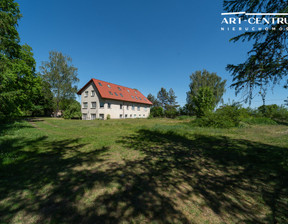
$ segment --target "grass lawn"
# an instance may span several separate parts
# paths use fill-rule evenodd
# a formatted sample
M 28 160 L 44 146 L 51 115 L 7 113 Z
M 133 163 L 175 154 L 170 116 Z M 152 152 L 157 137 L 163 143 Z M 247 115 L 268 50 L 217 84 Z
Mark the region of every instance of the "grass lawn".
M 7 125 L 0 125 L 0 223 L 135 223 L 272 223 L 288 223 L 288 126 L 274 125 L 252 126 L 243 128 L 227 129 L 196 128 L 189 126 L 189 122 L 184 120 L 159 119 L 107 120 L 84 121 L 40 118 L 29 122 L 25 121 Z

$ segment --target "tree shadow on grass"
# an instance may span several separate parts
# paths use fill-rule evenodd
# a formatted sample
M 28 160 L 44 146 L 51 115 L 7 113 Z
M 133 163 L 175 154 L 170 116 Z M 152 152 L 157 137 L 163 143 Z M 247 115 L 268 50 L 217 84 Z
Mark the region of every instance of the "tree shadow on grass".
M 21 222 L 26 223 L 146 223 L 199 223 L 204 221 L 216 222 L 255 223 L 284 223 L 288 221 L 287 208 L 287 181 L 287 149 L 271 146 L 249 141 L 202 135 L 184 136 L 171 132 L 163 132 L 143 129 L 132 135 L 121 138 L 118 142 L 129 151 L 134 150 L 140 154 L 133 160 L 120 159 L 114 162 L 107 160 L 109 153 L 109 147 L 97 148 L 85 151 L 80 139 L 52 140 L 47 137 L 2 139 L 0 143 L 0 149 L 15 153 L 12 161 L 6 160 L 2 162 L 0 169 L 0 222 L 7 223 Z M 209 217 L 205 221 L 202 216 L 193 214 L 193 208 L 204 213 L 209 208 L 217 218 Z M 18 216 L 25 220 L 17 220 Z M 194 220 L 199 216 L 203 219 Z
M 142 129 L 137 134 L 130 136 L 124 138 L 119 142 L 129 148 L 143 152 L 146 156 L 141 163 L 142 168 L 149 171 L 149 178 L 160 183 L 162 187 L 168 189 L 172 187 L 180 192 L 183 186 L 190 186 L 190 190 L 186 190 L 182 193 L 178 193 L 178 197 L 182 200 L 193 200 L 197 196 L 204 200 L 205 207 L 209 208 L 226 222 L 257 223 L 288 223 L 288 149 L 273 146 L 245 140 L 237 140 L 224 137 L 220 137 L 201 135 L 183 136 L 173 132 L 166 132 L 154 131 Z M 198 203 L 197 200 L 193 202 L 199 206 L 204 202 Z

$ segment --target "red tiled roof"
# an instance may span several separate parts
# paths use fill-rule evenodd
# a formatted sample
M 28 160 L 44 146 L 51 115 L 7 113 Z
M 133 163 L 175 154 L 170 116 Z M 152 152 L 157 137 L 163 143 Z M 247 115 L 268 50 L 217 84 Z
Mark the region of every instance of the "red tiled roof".
M 124 101 L 139 103 L 151 105 L 153 104 L 139 91 L 135 89 L 129 88 L 119 85 L 114 84 L 100 80 L 99 80 L 93 78 L 82 88 L 76 94 L 80 95 L 88 85 L 92 82 L 94 83 L 98 90 L 102 98 L 109 99 Z

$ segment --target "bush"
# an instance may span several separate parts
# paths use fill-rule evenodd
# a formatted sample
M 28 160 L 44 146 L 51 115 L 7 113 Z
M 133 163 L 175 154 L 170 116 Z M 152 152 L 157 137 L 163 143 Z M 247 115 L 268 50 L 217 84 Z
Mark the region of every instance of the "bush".
M 242 121 L 244 122 L 251 125 L 275 125 L 278 123 L 273 120 L 269 118 L 263 117 L 249 117 L 251 118 L 247 118 Z
M 108 120 L 112 119 L 111 118 L 110 114 L 107 114 L 107 118 L 106 116 L 107 120 Z
M 165 112 L 164 112 L 166 117 L 169 118 L 175 118 L 178 114 L 178 112 L 176 108 L 175 107 L 171 107 L 171 108 L 165 110 Z
M 150 111 L 150 117 L 163 117 L 164 115 L 164 111 L 162 107 L 152 107 Z
M 75 101 L 74 102 L 67 106 L 66 110 L 64 112 L 64 119 L 80 119 L 82 115 L 81 112 L 81 106 L 79 102 Z
M 288 109 L 283 106 L 279 106 L 275 104 L 271 105 L 265 105 L 258 107 L 258 111 L 261 116 L 272 119 L 273 120 L 279 122 L 288 122 Z
M 245 118 L 249 117 L 249 115 L 248 110 L 237 105 L 224 105 L 217 110 L 213 113 L 206 113 L 206 115 L 200 118 L 196 119 L 195 123 L 197 126 L 204 127 L 228 128 L 236 127 L 240 126 L 240 122 Z

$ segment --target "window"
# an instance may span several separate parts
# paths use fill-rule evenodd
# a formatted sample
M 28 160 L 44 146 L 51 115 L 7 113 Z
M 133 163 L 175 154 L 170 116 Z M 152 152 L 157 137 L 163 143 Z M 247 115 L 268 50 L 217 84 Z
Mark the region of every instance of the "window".
M 108 84 L 107 83 L 108 88 L 110 88 L 112 87 Z
M 135 97 L 137 99 L 138 99 L 136 95 Z
M 137 94 L 136 90 L 135 92 L 134 90 L 135 94 Z
M 143 97 L 144 101 L 148 101 L 144 98 Z
M 122 118 L 123 118 L 123 115 L 121 113 L 119 117 Z
M 140 96 L 139 98 L 141 100 L 142 100 Z
M 102 86 L 102 83 L 100 82 L 98 82 L 99 86 Z
M 145 117 L 145 114 L 143 114 L 143 117 Z
M 113 93 L 117 96 L 119 95 L 115 92 Z
M 113 94 L 110 90 L 109 93 L 110 95 L 114 95 Z
M 130 118 L 132 118 L 132 114 L 130 114 Z
M 88 103 L 87 102 L 83 102 L 83 108 L 86 109 L 88 108 Z
M 82 115 L 82 120 L 87 120 L 87 115 L 88 114 L 84 113 Z
M 120 96 L 123 97 L 122 93 L 120 93 Z
M 121 105 L 120 103 L 120 109 L 124 108 L 123 107 L 122 103 Z
M 140 111 L 140 106 L 138 106 L 138 111 Z
M 83 96 L 88 97 L 88 91 L 85 91 L 85 95 Z
M 104 120 L 104 114 L 99 114 L 99 118 L 103 120 Z
M 144 111 L 147 111 L 147 106 L 145 106 L 144 109 Z
M 130 96 L 133 98 L 134 100 L 134 96 Z
M 91 102 L 91 108 L 96 108 L 96 102 Z
M 127 110 L 129 110 L 129 106 L 127 104 Z
M 135 110 L 135 106 L 133 104 L 132 106 L 132 110 Z
M 121 89 L 122 88 L 118 87 L 118 90 L 121 91 Z
M 96 114 L 91 114 L 91 120 L 95 120 L 96 118 Z
M 128 116 L 128 114 L 125 114 L 125 118 L 129 117 Z
M 94 97 L 95 95 L 95 91 L 93 89 L 91 92 L 91 97 Z
M 136 114 L 134 114 L 134 117 L 136 117 Z
M 127 89 L 128 92 L 131 92 L 129 91 L 131 90 Z
M 104 102 L 100 102 L 100 108 L 104 108 Z
M 108 103 L 108 109 L 111 109 L 111 103 Z
M 141 117 L 141 114 L 139 114 L 139 117 Z

